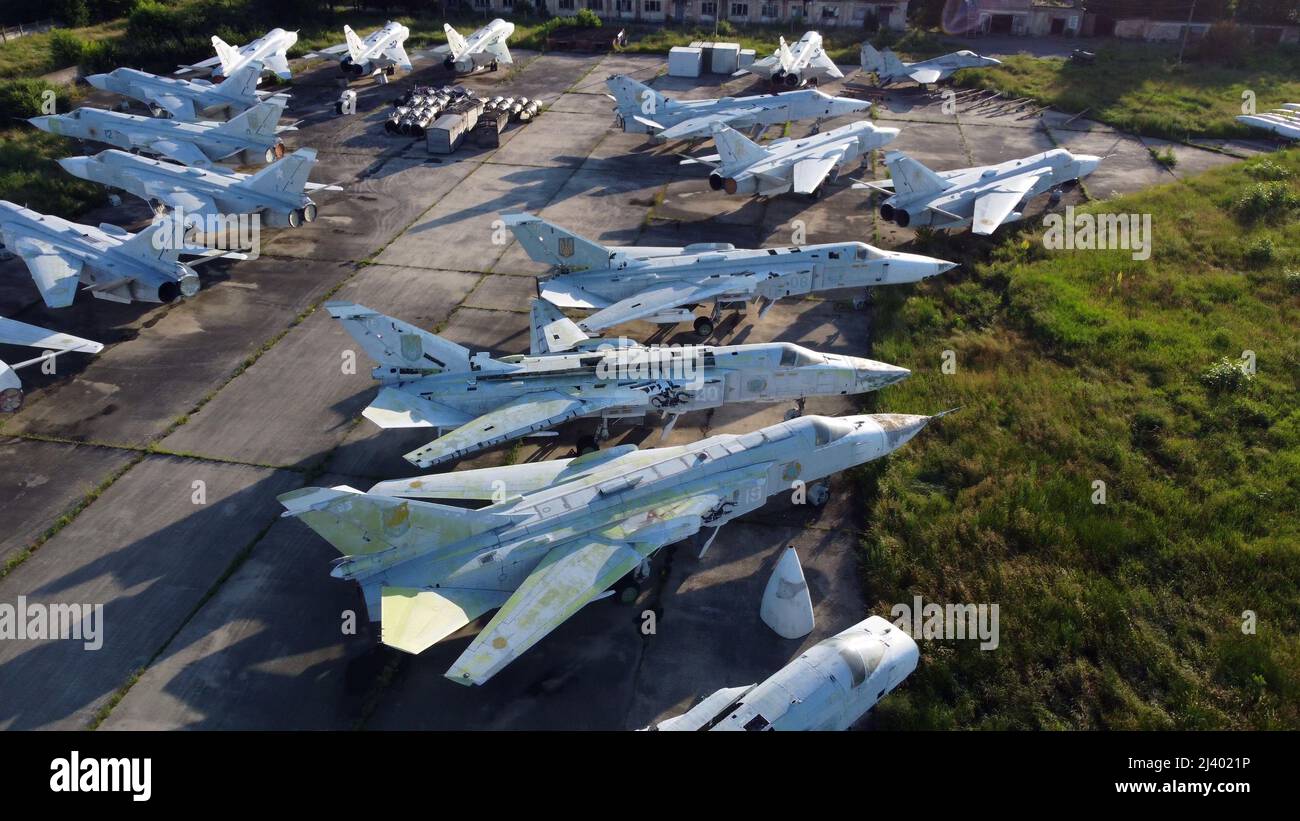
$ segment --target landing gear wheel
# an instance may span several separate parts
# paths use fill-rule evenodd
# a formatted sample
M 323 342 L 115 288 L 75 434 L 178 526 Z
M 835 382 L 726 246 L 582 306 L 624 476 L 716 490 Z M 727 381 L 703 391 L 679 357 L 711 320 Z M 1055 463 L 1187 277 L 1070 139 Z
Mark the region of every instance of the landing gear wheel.
M 1056 207 L 1060 202 L 1062 198 L 1062 191 L 1058 189 L 1054 189 L 1049 196 L 1049 207 Z
M 807 499 L 810 504 L 818 508 L 822 507 L 829 501 L 830 495 L 830 491 L 829 484 L 825 482 L 818 482 L 808 487 L 807 492 Z
M 695 333 L 702 338 L 707 338 L 712 335 L 715 329 L 714 321 L 708 317 L 697 317 L 694 321 L 693 325 Z
M 599 450 L 599 444 L 595 436 L 583 436 L 578 439 L 577 444 L 577 451 L 579 456 L 595 452 Z
M 862 310 L 873 303 L 873 296 L 872 291 L 868 290 L 861 295 L 854 297 L 852 301 L 853 307 L 857 310 Z
M 614 598 L 620 605 L 629 606 L 634 605 L 641 593 L 641 586 L 629 576 L 617 583 L 614 588 L 615 594 Z

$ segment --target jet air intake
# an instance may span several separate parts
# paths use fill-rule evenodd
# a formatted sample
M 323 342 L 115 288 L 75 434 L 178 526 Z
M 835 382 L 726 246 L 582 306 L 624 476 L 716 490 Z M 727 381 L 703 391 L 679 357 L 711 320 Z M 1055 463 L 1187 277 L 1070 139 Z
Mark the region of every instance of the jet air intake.
M 893 215 L 893 219 L 896 224 L 901 227 L 907 227 L 910 222 L 910 215 L 906 210 L 898 209 L 894 209 Z
M 800 78 L 798 74 L 793 73 L 789 73 L 784 76 L 783 81 L 786 86 L 790 88 L 797 88 L 800 84 Z
M 881 205 L 879 212 L 881 219 L 888 222 L 893 221 L 895 214 L 895 210 L 892 204 L 885 203 Z

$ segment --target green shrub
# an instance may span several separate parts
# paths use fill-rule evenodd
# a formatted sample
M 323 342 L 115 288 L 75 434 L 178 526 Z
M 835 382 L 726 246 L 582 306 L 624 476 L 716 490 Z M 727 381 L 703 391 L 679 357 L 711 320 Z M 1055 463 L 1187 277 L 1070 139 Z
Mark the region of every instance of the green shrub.
M 55 29 L 51 34 L 50 44 L 51 58 L 56 67 L 61 68 L 80 64 L 86 45 L 85 41 L 68 31 L 61 29 Z
M 1245 258 L 1248 263 L 1257 267 L 1261 267 L 1271 262 L 1275 256 L 1275 247 L 1273 241 L 1267 237 L 1260 237 L 1246 245 Z
M 576 25 L 587 28 L 596 28 L 602 26 L 602 21 L 590 8 L 583 8 L 579 10 L 574 18 Z
M 1276 220 L 1285 216 L 1292 210 L 1300 206 L 1300 195 L 1296 194 L 1289 183 L 1279 180 L 1255 183 L 1247 188 L 1236 201 L 1234 207 L 1238 216 L 1247 221 Z
M 1246 168 L 1246 173 L 1255 179 L 1275 181 L 1288 179 L 1290 175 L 1289 170 L 1270 159 L 1266 159 L 1256 164 Z
M 1201 374 L 1200 381 L 1214 394 L 1234 392 L 1247 385 L 1253 380 L 1254 375 L 1247 371 L 1244 362 L 1225 357 Z
M 0 121 L 9 122 L 16 119 L 25 119 L 46 113 L 42 107 L 47 92 L 52 91 L 56 94 L 56 110 L 67 110 L 67 90 L 56 87 L 42 80 L 31 78 L 0 80 Z

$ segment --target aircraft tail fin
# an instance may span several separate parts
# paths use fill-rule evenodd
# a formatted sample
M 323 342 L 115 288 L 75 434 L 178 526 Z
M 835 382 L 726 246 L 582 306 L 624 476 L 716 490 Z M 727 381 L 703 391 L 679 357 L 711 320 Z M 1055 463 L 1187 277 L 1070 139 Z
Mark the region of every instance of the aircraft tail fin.
M 186 246 L 184 238 L 188 228 L 186 218 L 179 210 L 153 220 L 149 226 L 125 240 L 117 250 L 141 259 L 173 261 L 178 260 L 181 252 Z
M 782 35 L 780 36 L 777 54 L 782 70 L 789 71 L 793 68 L 795 61 L 794 57 Z
M 311 148 L 301 148 L 257 172 L 243 181 L 240 185 L 257 192 L 272 195 L 288 194 L 299 195 L 305 190 L 310 172 L 316 163 L 316 150 Z
M 226 77 L 216 87 L 219 92 L 228 96 L 240 98 L 255 98 L 258 81 L 265 65 L 259 59 L 247 63 Z
M 886 48 L 881 56 L 884 71 L 887 75 L 896 77 L 906 74 L 906 67 L 891 49 Z
M 350 26 L 345 24 L 343 29 L 346 43 L 350 57 L 355 61 L 359 60 L 364 50 L 364 45 L 362 40 L 353 30 Z
M 928 168 L 918 161 L 898 151 L 891 151 L 886 155 L 885 160 L 896 192 L 903 195 L 936 193 L 950 187 L 951 183 Z
M 729 166 L 738 165 L 749 165 L 762 159 L 767 156 L 767 151 L 735 130 L 725 126 L 717 126 L 713 131 L 713 137 L 723 165 Z
M 612 254 L 609 249 L 531 214 L 502 214 L 503 221 L 534 261 L 571 270 L 577 270 L 607 267 Z
M 569 351 L 590 338 L 577 324 L 563 315 L 558 308 L 545 299 L 537 298 L 532 301 L 530 316 L 530 353 L 537 355 Z
M 281 116 L 287 102 L 285 97 L 277 95 L 264 100 L 214 129 L 213 133 L 233 134 L 243 136 L 274 137 Z
M 868 42 L 864 42 L 861 47 L 860 52 L 860 63 L 861 67 L 864 72 L 877 72 L 883 70 L 885 62 L 882 54 L 878 51 Z
M 224 41 L 219 37 L 215 35 L 211 39 L 211 43 L 217 55 L 221 70 L 222 76 L 227 76 L 239 58 L 239 54 L 238 50 Z
M 400 320 L 387 316 L 358 304 L 346 302 L 328 302 L 325 306 L 331 316 L 340 321 L 349 334 L 360 344 L 369 356 L 383 368 L 407 372 L 413 377 L 422 374 L 448 372 L 466 372 L 470 370 L 470 350 L 453 342 Z
M 621 113 L 644 114 L 653 119 L 657 113 L 670 107 L 670 101 L 651 87 L 624 75 L 614 75 L 607 80 L 607 86 L 615 98 Z M 647 100 L 653 100 L 654 107 L 649 113 L 645 112 L 645 104 Z
M 306 487 L 280 495 L 278 499 L 287 511 L 282 515 L 297 517 L 349 559 L 336 565 L 334 575 L 346 578 L 364 575 L 371 566 L 372 556 L 395 548 L 412 547 L 430 551 L 510 523 L 509 517 L 483 511 L 362 492 L 346 486 L 332 488 Z
M 466 50 L 468 44 L 465 38 L 455 29 L 449 24 L 444 23 L 444 30 L 453 59 L 458 59 L 461 54 Z

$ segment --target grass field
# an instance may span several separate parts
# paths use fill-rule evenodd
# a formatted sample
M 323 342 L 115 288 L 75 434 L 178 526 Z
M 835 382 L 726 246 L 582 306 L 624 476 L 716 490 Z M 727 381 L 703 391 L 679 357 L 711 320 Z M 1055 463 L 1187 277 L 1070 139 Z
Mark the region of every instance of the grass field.
M 1003 90 L 1015 97 L 1031 97 L 1070 113 L 1088 110 L 1088 117 L 1130 132 L 1176 140 L 1192 137 L 1240 137 L 1253 132 L 1232 119 L 1242 113 L 1243 92 L 1253 91 L 1260 112 L 1300 98 L 1300 50 L 1293 46 L 1262 49 L 1238 67 L 1189 60 L 1178 65 L 1176 46 L 1140 43 L 1111 43 L 1099 47 L 1094 65 L 1076 65 L 1065 59 L 1018 56 L 1007 58 L 1002 66 L 964 71 L 955 76 L 961 85 Z
M 1124 251 L 1049 252 L 1033 225 L 993 242 L 935 236 L 922 243 L 922 252 L 967 261 L 957 281 L 927 282 L 908 298 L 888 289 L 880 299 L 878 338 L 872 357 L 912 367 L 915 375 L 875 401 L 892 412 L 926 413 L 961 406 L 880 466 L 856 474 L 868 497 L 869 532 L 861 544 L 862 570 L 871 612 L 887 613 L 894 602 L 999 603 L 1002 646 L 982 653 L 973 642 L 924 641 L 920 667 L 902 690 L 878 707 L 881 726 L 894 728 L 1300 728 L 1300 457 L 1300 336 L 1299 149 L 1090 206 L 1086 211 L 1152 214 L 1153 254 L 1143 263 Z M 1239 364 L 1244 350 L 1255 351 L 1258 373 L 1252 377 Z M 940 373 L 945 350 L 956 352 L 956 374 Z M 1258 633 L 1242 634 L 1244 610 L 1257 615 Z M 1105 482 L 1105 504 L 1093 504 L 1097 480 Z

